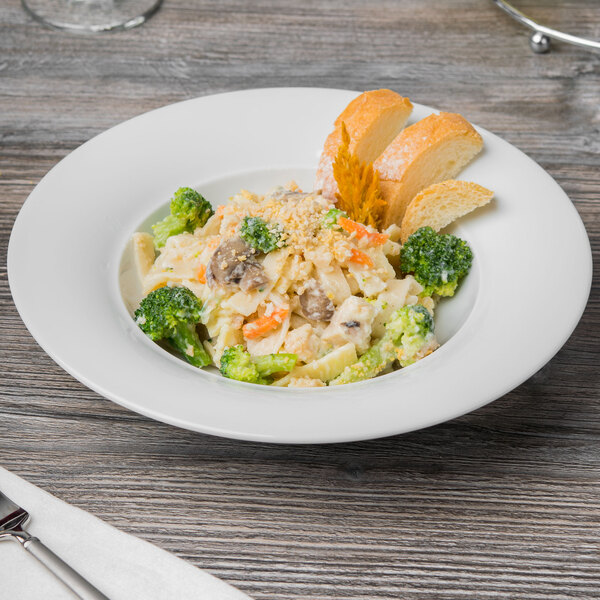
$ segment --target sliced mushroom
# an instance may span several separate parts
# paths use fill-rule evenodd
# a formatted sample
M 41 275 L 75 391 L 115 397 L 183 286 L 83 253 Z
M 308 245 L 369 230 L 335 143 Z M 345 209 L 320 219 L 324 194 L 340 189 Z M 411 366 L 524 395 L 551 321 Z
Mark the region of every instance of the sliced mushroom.
M 328 298 L 323 289 L 315 279 L 310 279 L 304 291 L 299 297 L 300 304 L 302 308 L 303 313 L 306 318 L 319 321 L 330 321 L 334 313 L 335 308 L 330 298 Z
M 218 285 L 239 285 L 242 290 L 246 292 L 266 284 L 268 280 L 261 265 L 254 259 L 254 250 L 239 237 L 235 237 L 225 241 L 216 249 L 209 261 L 206 272 L 206 279 L 209 286 L 214 287 Z
M 242 291 L 247 292 L 265 285 L 269 282 L 262 266 L 258 262 L 251 260 L 246 262 L 246 267 L 239 284 Z

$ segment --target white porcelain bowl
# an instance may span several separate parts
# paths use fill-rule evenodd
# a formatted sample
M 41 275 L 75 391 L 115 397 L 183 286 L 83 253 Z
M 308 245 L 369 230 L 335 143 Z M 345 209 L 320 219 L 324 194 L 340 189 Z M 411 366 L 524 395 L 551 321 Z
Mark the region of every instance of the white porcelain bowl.
M 316 443 L 358 440 L 405 432 L 438 423 L 475 409 L 509 392 L 545 364 L 569 338 L 585 307 L 591 283 L 591 251 L 583 224 L 567 196 L 545 171 L 516 148 L 482 129 L 486 149 L 460 176 L 496 191 L 492 204 L 462 219 L 453 231 L 468 241 L 475 254 L 474 266 L 455 297 L 441 302 L 435 319 L 441 348 L 415 365 L 373 380 L 334 388 L 278 389 L 230 381 L 213 372 L 198 370 L 154 344 L 135 326 L 120 290 L 129 282 L 123 252 L 132 233 L 150 222 L 179 186 L 194 186 L 216 206 L 243 187 L 260 193 L 292 179 L 310 190 L 320 150 L 336 116 L 357 93 L 342 90 L 281 88 L 244 91 L 200 98 L 161 108 L 116 126 L 84 144 L 54 167 L 40 182 L 25 203 L 15 223 L 9 246 L 8 269 L 13 299 L 29 331 L 54 360 L 85 385 L 117 403 L 155 419 L 189 429 L 227 437 L 285 443 Z M 411 123 L 433 111 L 416 104 Z

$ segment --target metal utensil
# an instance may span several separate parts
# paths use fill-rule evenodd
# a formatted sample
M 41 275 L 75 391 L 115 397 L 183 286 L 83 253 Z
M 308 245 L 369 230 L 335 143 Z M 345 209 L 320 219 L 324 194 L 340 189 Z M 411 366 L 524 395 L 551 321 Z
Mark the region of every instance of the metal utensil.
M 18 541 L 33 556 L 47 568 L 82 600 L 110 600 L 49 549 L 37 538 L 23 530 L 23 526 L 29 518 L 27 511 L 17 505 L 0 492 L 0 540 L 11 539 Z
M 530 47 L 536 53 L 544 53 L 550 50 L 551 39 L 576 45 L 591 50 L 600 50 L 600 42 L 568 34 L 540 24 L 533 20 L 517 9 L 506 0 L 492 0 L 496 5 L 516 20 L 533 31 L 530 40 Z

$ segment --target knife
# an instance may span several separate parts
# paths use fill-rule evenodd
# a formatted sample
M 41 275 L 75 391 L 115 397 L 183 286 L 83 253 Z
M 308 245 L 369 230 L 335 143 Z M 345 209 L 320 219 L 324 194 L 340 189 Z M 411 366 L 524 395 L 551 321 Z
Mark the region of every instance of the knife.
M 21 543 L 24 548 L 68 587 L 82 600 L 110 600 L 49 549 L 37 538 L 26 532 L 23 527 L 29 518 L 28 512 L 14 503 L 0 491 L 0 541 L 4 539 L 13 539 Z

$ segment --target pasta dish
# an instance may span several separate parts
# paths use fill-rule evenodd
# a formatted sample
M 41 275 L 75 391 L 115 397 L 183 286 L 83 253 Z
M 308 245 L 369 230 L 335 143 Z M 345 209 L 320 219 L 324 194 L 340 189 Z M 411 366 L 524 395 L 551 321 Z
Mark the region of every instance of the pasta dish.
M 405 305 L 418 305 L 433 313 L 434 304 L 432 296 L 422 295 L 423 287 L 410 275 L 398 278 L 394 267 L 400 256 L 399 227 L 392 225 L 383 233 L 350 220 L 319 194 L 300 192 L 292 186 L 278 188 L 265 197 L 242 191 L 221 207 L 198 230 L 169 237 L 143 280 L 145 294 L 166 286 L 184 286 L 202 301 L 201 322 L 208 334 L 202 344 L 217 367 L 227 349 L 241 345 L 252 357 L 281 354 L 295 356 L 295 364 L 289 373 L 275 380 L 275 385 L 298 386 L 322 386 L 339 375 L 385 335 L 387 321 L 394 312 Z M 406 357 L 405 362 L 415 360 L 434 350 L 437 345 L 432 334 L 414 357 Z
M 168 345 L 195 367 L 217 366 L 224 376 L 244 382 L 289 387 L 320 387 L 361 381 L 413 364 L 438 348 L 434 330 L 434 312 L 438 298 L 452 296 L 471 266 L 473 256 L 468 243 L 452 235 L 437 233 L 451 221 L 490 201 L 493 193 L 476 184 L 443 178 L 465 165 L 481 148 L 481 138 L 462 116 L 448 113 L 432 116 L 401 130 L 412 107 L 409 101 L 388 90 L 366 92 L 347 107 L 326 142 L 313 192 L 301 191 L 293 181 L 262 196 L 243 190 L 215 209 L 196 189 L 182 187 L 171 198 L 170 213 L 147 232 L 134 233 L 133 248 L 144 297 L 135 312 L 135 323 L 153 340 Z M 363 144 L 379 157 L 375 164 L 361 160 L 358 142 L 367 135 L 373 136 L 380 121 L 379 148 L 373 139 Z M 392 113 L 400 133 L 389 143 Z M 442 164 L 428 170 L 425 158 Z

